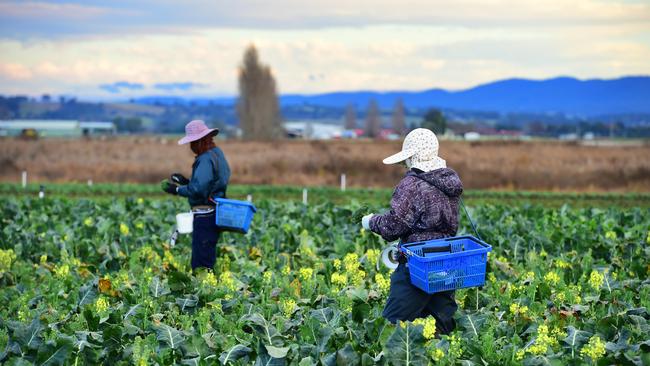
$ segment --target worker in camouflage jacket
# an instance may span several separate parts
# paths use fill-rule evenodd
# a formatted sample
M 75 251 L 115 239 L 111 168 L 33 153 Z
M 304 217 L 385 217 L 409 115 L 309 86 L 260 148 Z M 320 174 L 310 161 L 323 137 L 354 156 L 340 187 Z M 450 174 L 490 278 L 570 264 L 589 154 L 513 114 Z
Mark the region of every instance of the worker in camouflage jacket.
M 402 151 L 385 159 L 384 164 L 404 163 L 408 169 L 405 176 L 396 187 L 392 197 L 390 210 L 385 213 L 366 215 L 362 220 L 362 226 L 366 229 L 378 234 L 388 241 L 399 240 L 400 245 L 410 243 L 455 236 L 458 228 L 458 215 L 460 195 L 463 191 L 461 180 L 455 171 L 446 167 L 446 162 L 438 156 L 438 141 L 434 133 L 427 129 L 419 128 L 408 134 L 404 140 Z M 454 314 L 457 309 L 453 291 L 428 294 L 411 284 L 408 265 L 405 257 L 400 256 L 398 266 L 391 276 L 390 293 L 382 315 L 392 323 L 431 316 L 435 318 L 438 333 L 449 334 L 455 327 Z

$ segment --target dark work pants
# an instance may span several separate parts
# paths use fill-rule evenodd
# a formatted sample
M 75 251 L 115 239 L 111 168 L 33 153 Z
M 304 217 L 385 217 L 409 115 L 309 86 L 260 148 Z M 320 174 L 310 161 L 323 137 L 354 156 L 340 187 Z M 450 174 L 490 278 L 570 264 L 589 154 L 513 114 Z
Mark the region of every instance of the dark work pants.
M 216 244 L 220 235 L 215 222 L 215 213 L 213 211 L 209 213 L 194 213 L 192 239 L 192 245 L 191 266 L 193 270 L 199 267 L 204 267 L 212 270 L 215 264 L 216 258 Z
M 436 320 L 437 333 L 442 334 L 448 334 L 455 329 L 455 323 L 453 316 L 457 309 L 457 305 L 454 296 L 455 291 L 449 291 L 432 294 L 428 294 L 411 284 L 408 267 L 401 262 L 397 268 L 391 276 L 390 292 L 382 316 L 392 323 L 399 321 L 412 321 L 418 318 L 425 318 L 432 315 Z

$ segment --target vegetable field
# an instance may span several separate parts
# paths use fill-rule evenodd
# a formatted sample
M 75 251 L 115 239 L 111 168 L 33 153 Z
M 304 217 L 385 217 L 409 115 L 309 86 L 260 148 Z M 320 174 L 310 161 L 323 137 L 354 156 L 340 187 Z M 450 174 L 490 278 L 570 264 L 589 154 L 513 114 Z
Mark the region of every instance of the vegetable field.
M 98 364 L 277 365 L 515 365 L 650 364 L 650 210 L 646 208 L 582 208 L 480 203 L 469 207 L 484 240 L 493 245 L 485 288 L 456 291 L 458 329 L 449 336 L 437 336 L 433 319 L 393 326 L 380 317 L 389 286 L 389 270 L 377 264 L 379 252 L 385 245 L 379 237 L 363 230 L 351 219 L 358 214 L 361 203 L 303 205 L 299 203 L 270 200 L 256 202 L 259 209 L 249 235 L 224 234 L 220 242 L 215 272 L 189 272 L 190 238 L 182 235 L 173 248 L 167 243 L 176 213 L 187 210 L 185 201 L 169 199 L 127 197 L 101 200 L 56 198 L 35 199 L 18 195 L 4 197 L 0 206 L 0 360 L 8 365 Z M 469 225 L 464 215 L 462 232 L 469 233 Z M 382 207 L 372 202 L 370 211 L 380 211 Z

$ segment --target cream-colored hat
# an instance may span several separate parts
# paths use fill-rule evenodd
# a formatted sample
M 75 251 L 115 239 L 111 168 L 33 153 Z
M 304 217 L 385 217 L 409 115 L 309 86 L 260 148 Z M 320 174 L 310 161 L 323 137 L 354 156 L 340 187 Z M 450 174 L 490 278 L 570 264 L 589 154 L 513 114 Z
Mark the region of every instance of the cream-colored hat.
M 425 128 L 419 128 L 410 132 L 405 138 L 401 151 L 384 159 L 383 164 L 395 164 L 409 159 L 409 168 L 416 168 L 426 172 L 446 167 L 446 162 L 438 156 L 439 144 L 435 133 Z

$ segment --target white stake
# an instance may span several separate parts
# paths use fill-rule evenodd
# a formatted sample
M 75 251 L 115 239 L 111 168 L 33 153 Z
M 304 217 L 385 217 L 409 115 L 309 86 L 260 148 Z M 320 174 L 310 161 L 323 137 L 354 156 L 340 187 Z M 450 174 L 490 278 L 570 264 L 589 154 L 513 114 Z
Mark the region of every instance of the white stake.
M 302 196 L 303 204 L 306 205 L 308 204 L 308 191 L 305 187 L 302 192 Z
M 249 194 L 247 196 L 247 201 L 252 203 L 252 196 L 253 195 Z
M 345 191 L 346 189 L 346 174 L 341 174 L 340 181 L 341 191 Z
M 93 185 L 93 183 L 92 179 L 88 179 L 87 184 L 89 187 Z
M 22 174 L 22 187 L 25 188 L 26 188 L 27 182 L 27 171 L 23 171 Z

